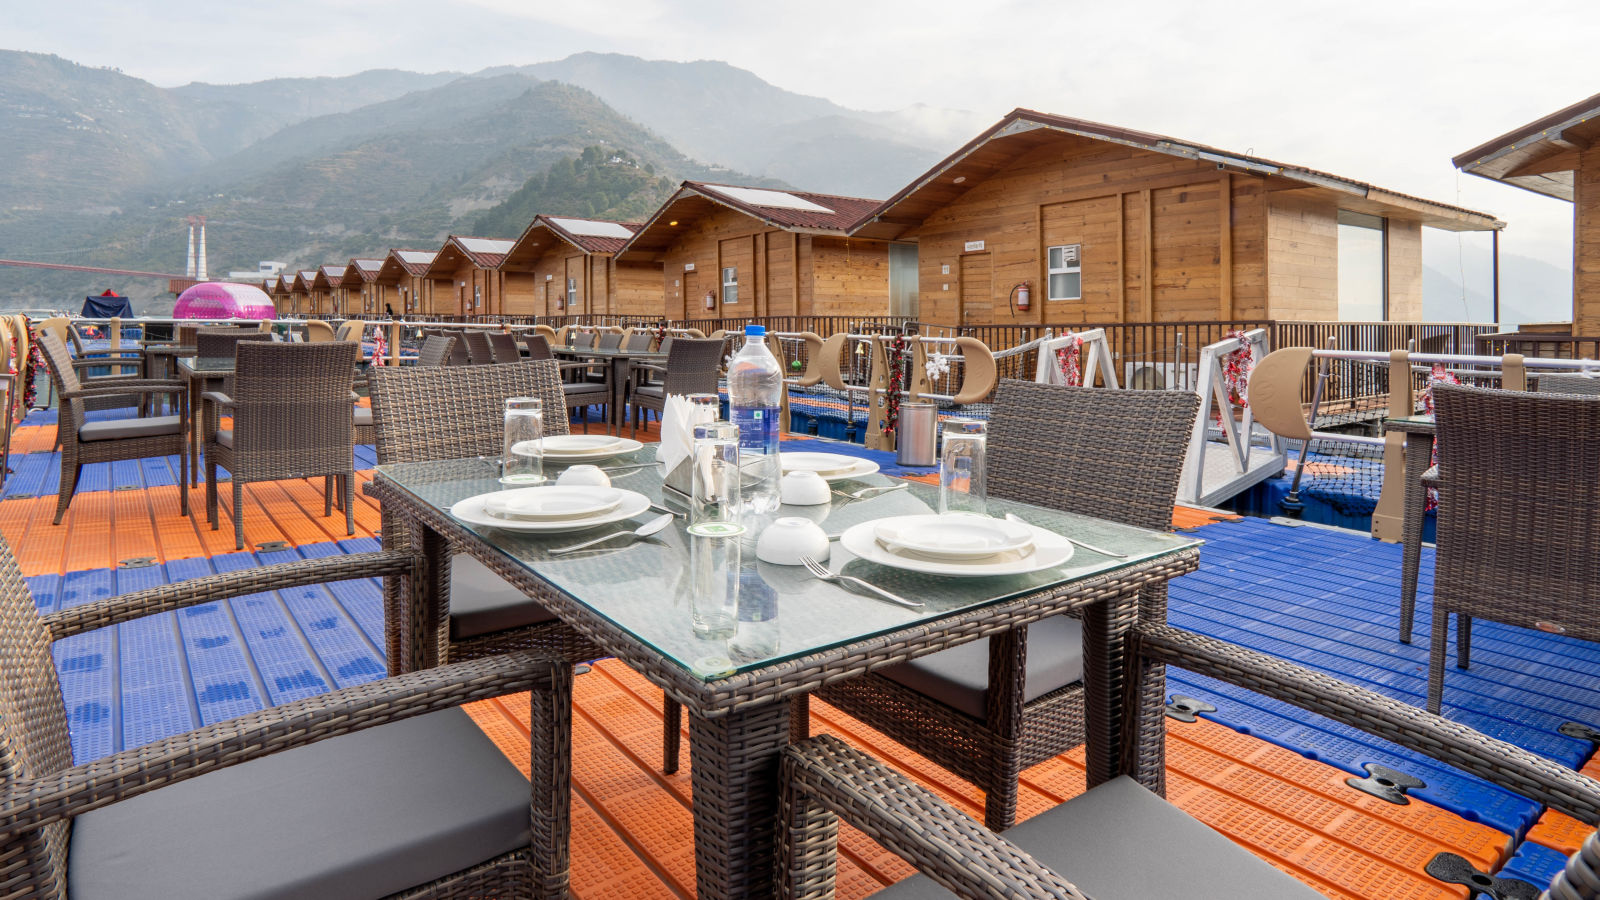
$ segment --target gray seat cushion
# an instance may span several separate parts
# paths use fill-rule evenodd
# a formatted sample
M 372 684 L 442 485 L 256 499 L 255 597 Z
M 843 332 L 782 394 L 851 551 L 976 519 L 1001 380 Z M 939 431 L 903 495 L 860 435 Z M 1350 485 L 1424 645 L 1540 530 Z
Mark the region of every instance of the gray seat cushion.
M 216 442 L 221 446 L 233 448 L 233 431 L 230 429 L 219 429 L 216 433 Z
M 372 410 L 368 407 L 354 407 L 353 424 L 358 427 L 365 426 L 373 426 L 373 421 Z
M 985 717 L 985 703 L 988 681 L 988 641 L 978 640 L 881 670 L 881 675 L 980 720 Z M 1081 622 L 1065 615 L 1042 620 L 1029 626 L 1024 703 L 1081 680 L 1083 663 Z
M 601 398 L 610 397 L 610 388 L 602 384 L 583 382 L 585 383 L 566 383 L 562 385 L 563 389 L 569 400 L 577 396 L 592 396 Z
M 1120 777 L 1012 828 L 1004 836 L 1097 900 L 1314 900 L 1323 896 L 1124 776 Z M 955 896 L 920 874 L 876 893 L 873 900 L 930 900 Z
M 659 399 L 663 398 L 664 394 L 664 386 L 658 382 L 651 384 L 643 384 L 635 388 L 633 392 L 635 395 Z
M 526 845 L 529 839 L 529 783 L 462 710 L 453 709 L 350 734 L 215 772 L 78 816 L 70 836 L 69 879 L 71 900 L 181 900 L 185 898 L 378 898 L 475 866 Z
M 532 625 L 553 620 L 554 615 L 471 556 L 458 555 L 453 558 L 451 567 L 450 630 L 452 640 L 459 640 Z
M 80 426 L 78 436 L 80 441 L 84 442 L 175 435 L 180 433 L 180 421 L 178 416 L 160 416 L 156 417 L 121 419 L 87 422 Z

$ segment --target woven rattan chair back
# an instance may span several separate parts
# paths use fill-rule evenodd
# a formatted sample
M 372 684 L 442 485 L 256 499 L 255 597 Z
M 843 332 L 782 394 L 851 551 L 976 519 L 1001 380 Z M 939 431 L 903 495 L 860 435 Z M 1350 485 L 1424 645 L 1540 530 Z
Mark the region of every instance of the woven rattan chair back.
M 58 396 L 81 390 L 82 384 L 72 363 L 72 359 L 65 345 L 53 334 L 41 332 L 38 337 L 40 349 Z M 71 416 L 71 431 L 75 434 L 75 429 L 82 424 L 84 411 L 82 399 L 75 398 L 64 403 L 61 412 L 63 429 L 67 427 L 67 416 Z
M 521 361 L 521 355 L 517 340 L 512 334 L 504 332 L 490 332 L 488 336 L 495 364 Z
M 350 469 L 353 434 L 350 399 L 359 344 L 337 341 L 302 344 L 251 341 L 239 344 L 232 396 L 236 403 L 234 411 L 233 455 L 249 480 L 256 480 L 336 474 Z
M 1519 627 L 1533 627 L 1585 640 L 1600 640 L 1600 397 L 1435 385 L 1439 471 L 1434 616 L 1440 619 L 1442 610 Z M 1435 629 L 1436 656 L 1442 657 L 1444 635 Z
M 654 337 L 649 331 L 636 330 L 628 334 L 623 344 L 624 349 L 631 351 L 648 351 Z
M 592 332 L 582 331 L 575 331 L 570 333 L 571 342 L 571 346 L 576 349 L 590 349 L 595 347 L 596 338 Z
M 545 409 L 544 428 L 547 435 L 568 434 L 565 396 L 560 383 L 558 366 L 547 359 L 486 367 L 401 368 L 383 367 L 371 370 L 370 381 L 377 459 L 380 464 L 501 455 L 504 426 L 504 399 L 516 396 L 541 397 Z
M 528 358 L 532 360 L 547 360 L 552 359 L 553 355 L 549 341 L 545 335 L 533 332 L 528 332 L 521 337 L 528 350 Z
M 670 353 L 671 347 L 676 339 L 673 335 L 670 334 L 662 338 L 657 350 L 658 352 L 665 353 Z
M 722 355 L 722 340 L 679 339 L 673 343 L 668 353 L 666 363 L 666 373 L 663 379 L 665 395 L 704 393 L 716 393 L 718 389 L 718 378 Z
M 177 329 L 176 341 L 180 347 L 192 347 L 196 345 L 197 335 L 200 329 L 196 326 L 179 326 Z
M 485 365 L 495 362 L 492 348 L 486 333 L 477 329 L 467 329 L 460 333 L 464 339 L 471 365 Z
M 430 335 L 424 341 L 419 353 L 416 366 L 433 367 L 445 365 L 449 358 L 456 339 L 452 337 L 436 335 Z
M 607 332 L 599 335 L 597 349 L 606 350 L 615 350 L 620 348 L 623 337 L 622 333 L 614 332 Z
M 271 341 L 271 334 L 256 332 L 247 332 L 237 329 L 201 329 L 196 336 L 197 357 L 209 359 L 226 359 L 235 358 L 235 347 L 242 342 Z
M 51 654 L 49 634 L 39 620 L 36 607 L 8 545 L 0 539 L 0 790 L 9 794 L 14 783 L 48 776 L 72 766 L 66 713 Z M 0 841 L 0 881 L 9 896 L 64 897 L 69 824 L 64 822 Z M 52 341 L 65 353 L 65 346 L 52 337 Z
M 1146 528 L 1170 530 L 1175 498 L 1185 452 L 1200 401 L 1196 393 L 1183 391 L 1115 391 L 1047 385 L 1017 380 L 1002 380 L 989 422 L 987 489 L 994 496 L 1117 521 Z
M 1587 395 L 1600 395 L 1600 377 L 1574 374 L 1551 374 L 1539 376 L 1536 382 L 1538 392 L 1545 393 Z

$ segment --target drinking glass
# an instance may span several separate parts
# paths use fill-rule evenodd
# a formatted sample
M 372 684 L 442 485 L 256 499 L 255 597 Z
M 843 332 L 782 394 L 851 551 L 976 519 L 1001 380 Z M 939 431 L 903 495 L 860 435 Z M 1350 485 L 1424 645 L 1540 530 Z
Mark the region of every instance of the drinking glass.
M 504 435 L 501 483 L 511 485 L 531 485 L 543 482 L 542 417 L 542 401 L 537 397 L 513 397 L 505 400 L 504 415 Z
M 741 561 L 741 539 L 745 529 L 739 522 L 740 484 L 738 461 L 738 429 L 730 422 L 711 422 L 695 426 L 692 454 L 691 504 L 689 524 L 690 558 L 691 618 L 694 631 L 702 637 L 732 638 L 737 631 Z
M 940 473 L 939 513 L 958 512 L 986 514 L 985 454 L 986 446 L 986 423 L 977 419 L 954 418 L 946 420 L 943 427 Z

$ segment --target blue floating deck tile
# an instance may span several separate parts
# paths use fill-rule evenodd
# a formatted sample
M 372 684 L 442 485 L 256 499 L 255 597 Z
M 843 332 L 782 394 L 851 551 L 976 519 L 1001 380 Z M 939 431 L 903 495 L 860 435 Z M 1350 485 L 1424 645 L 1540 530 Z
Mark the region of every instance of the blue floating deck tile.
M 234 620 L 231 601 L 216 601 L 187 608 L 176 613 L 182 647 L 202 724 L 211 724 L 261 709 L 265 704 L 264 687 L 242 640 L 242 635 Z M 175 582 L 212 574 L 205 559 L 195 558 L 168 563 L 168 574 Z
M 114 571 L 105 569 L 97 569 L 68 573 L 63 579 L 56 606 L 57 611 L 67 609 L 112 596 L 115 592 Z
M 274 591 L 234 597 L 229 603 L 241 634 L 270 703 L 276 705 L 329 691 L 330 683 L 325 670 L 304 639 L 299 627 Z M 251 554 L 229 554 L 218 563 L 218 572 L 252 568 L 259 563 Z M 271 554 L 273 563 L 298 558 L 295 553 Z
M 1421 778 L 1428 786 L 1409 793 L 1472 821 L 1480 822 L 1511 835 L 1522 835 L 1542 813 L 1542 805 L 1408 749 L 1293 706 L 1201 675 L 1168 667 L 1167 694 L 1184 694 L 1216 705 L 1218 712 L 1201 714 L 1211 720 L 1343 770 L 1360 776 L 1365 763 L 1377 763 Z
M 116 629 L 100 629 L 55 641 L 51 648 L 68 720 L 70 744 L 74 763 L 81 764 L 113 753 L 120 749 L 121 707 Z
M 354 449 L 354 460 L 355 468 L 359 470 L 373 468 L 376 464 L 376 454 L 374 445 L 368 444 L 357 444 Z
M 328 586 L 317 585 L 278 591 L 279 595 L 301 629 L 308 643 L 338 688 L 364 683 L 387 675 L 387 670 L 383 660 L 381 630 L 377 641 L 371 639 Z M 342 553 L 336 543 L 328 542 L 301 547 L 299 552 L 307 558 L 323 557 Z
M 1524 841 L 1518 847 L 1515 853 L 1496 874 L 1504 878 L 1515 878 L 1529 883 L 1542 890 L 1548 887 L 1557 874 L 1564 869 L 1568 858 L 1560 852 L 1530 841 Z
M 117 634 L 120 657 L 121 743 L 116 750 L 135 747 L 169 736 L 191 730 L 199 725 L 192 689 L 187 678 L 174 613 L 162 613 L 119 625 Z
M 30 593 L 41 616 L 47 615 L 54 612 L 58 608 L 59 596 L 64 576 L 53 574 L 26 577 L 25 581 L 28 586 Z

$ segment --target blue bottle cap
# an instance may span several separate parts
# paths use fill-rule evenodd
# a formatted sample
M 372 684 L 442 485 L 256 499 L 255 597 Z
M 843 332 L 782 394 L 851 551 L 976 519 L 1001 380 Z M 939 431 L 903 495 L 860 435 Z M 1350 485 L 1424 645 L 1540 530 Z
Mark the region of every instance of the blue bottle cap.
M 745 335 L 748 337 L 764 337 L 766 333 L 765 327 L 761 325 L 749 324 L 745 326 Z

